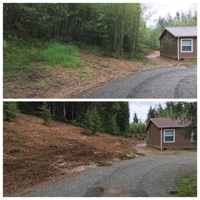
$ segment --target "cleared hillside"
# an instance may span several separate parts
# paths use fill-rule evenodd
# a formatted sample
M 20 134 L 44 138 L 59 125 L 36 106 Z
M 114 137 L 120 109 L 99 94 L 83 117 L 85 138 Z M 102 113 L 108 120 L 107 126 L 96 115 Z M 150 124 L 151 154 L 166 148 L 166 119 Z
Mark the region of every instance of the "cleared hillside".
M 114 161 L 125 159 L 134 158 L 136 153 L 135 144 L 142 142 L 139 140 L 114 136 L 103 133 L 98 133 L 94 136 L 84 135 L 84 129 L 56 121 L 51 122 L 50 127 L 43 125 L 43 119 L 33 116 L 21 114 L 16 120 L 9 122 L 4 122 L 3 151 L 4 159 L 3 167 L 4 179 L 4 196 L 11 196 L 15 193 L 22 192 L 24 188 L 27 188 L 45 181 L 53 180 L 62 176 L 68 176 L 87 169 L 103 165 L 110 165 Z

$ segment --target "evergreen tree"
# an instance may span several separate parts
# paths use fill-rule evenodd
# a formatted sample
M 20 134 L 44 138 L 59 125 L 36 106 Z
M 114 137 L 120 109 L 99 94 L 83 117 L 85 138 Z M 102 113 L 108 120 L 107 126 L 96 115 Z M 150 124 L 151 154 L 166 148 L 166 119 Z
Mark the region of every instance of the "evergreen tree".
M 150 118 L 154 118 L 157 117 L 157 112 L 155 108 L 151 108 L 153 107 L 151 105 L 150 108 L 148 112 L 146 121 L 144 122 L 148 123 L 150 119 Z
M 133 122 L 138 123 L 138 121 L 139 121 L 136 113 L 134 113 L 134 115 Z
M 11 120 L 17 117 L 19 112 L 19 110 L 16 102 L 4 102 L 3 105 L 3 114 L 4 120 L 10 121 Z
M 45 102 L 41 108 L 41 113 L 40 111 L 41 117 L 42 118 L 44 122 L 43 123 L 44 125 L 49 126 L 50 123 L 52 119 L 52 115 L 49 109 L 48 108 L 47 102 L 46 104 Z
M 30 114 L 40 116 L 44 120 L 44 124 L 48 126 L 52 118 L 61 121 L 74 124 L 85 128 L 91 131 L 95 134 L 96 131 L 103 131 L 111 134 L 118 135 L 123 135 L 123 133 L 127 132 L 129 128 L 129 109 L 128 102 L 18 102 L 17 104 L 22 112 L 26 114 Z M 3 107 L 6 108 L 6 103 Z
M 86 121 L 85 125 L 87 130 L 88 128 L 91 131 L 92 135 L 95 135 L 96 131 L 99 131 L 101 127 L 101 122 L 100 117 L 97 111 L 93 109 L 87 111 L 85 117 Z
M 116 123 L 118 124 L 119 128 L 120 134 L 126 133 L 129 129 L 129 116 L 130 118 L 129 107 L 128 102 L 119 102 L 120 108 L 116 117 Z
M 187 138 L 191 138 L 191 134 L 193 134 L 193 137 L 194 141 L 197 141 L 197 102 L 167 102 L 168 106 L 170 106 L 172 111 L 173 111 L 173 117 L 176 118 L 181 119 L 183 123 L 185 122 L 189 122 L 190 125 L 186 129 L 184 136 Z

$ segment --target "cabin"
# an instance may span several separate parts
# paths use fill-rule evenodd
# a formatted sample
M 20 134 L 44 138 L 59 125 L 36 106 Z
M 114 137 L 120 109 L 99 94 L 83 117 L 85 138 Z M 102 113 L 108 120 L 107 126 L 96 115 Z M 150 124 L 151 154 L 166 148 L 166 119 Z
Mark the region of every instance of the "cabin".
M 160 56 L 162 56 L 174 58 L 179 60 L 184 59 L 197 58 L 197 27 L 195 26 L 191 26 L 189 27 L 166 27 L 162 33 L 159 38 L 160 42 Z
M 187 139 L 184 137 L 185 133 L 185 128 L 189 126 L 189 122 L 185 122 L 179 119 L 165 118 L 151 118 L 149 121 L 145 130 L 147 134 L 146 145 L 152 147 L 160 148 L 161 150 L 165 149 L 178 148 L 197 148 L 197 144 L 194 140 L 192 132 L 191 134 L 191 138 Z

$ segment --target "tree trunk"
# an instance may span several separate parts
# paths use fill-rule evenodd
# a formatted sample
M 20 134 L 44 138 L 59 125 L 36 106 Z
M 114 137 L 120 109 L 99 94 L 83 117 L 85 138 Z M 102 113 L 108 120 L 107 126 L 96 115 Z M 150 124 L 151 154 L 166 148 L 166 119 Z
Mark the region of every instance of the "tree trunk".
M 139 28 L 139 24 L 141 15 L 140 6 L 141 5 L 137 4 L 136 10 L 134 18 L 133 33 L 132 41 L 132 45 L 131 58 L 133 58 L 136 46 L 137 37 L 138 37 Z

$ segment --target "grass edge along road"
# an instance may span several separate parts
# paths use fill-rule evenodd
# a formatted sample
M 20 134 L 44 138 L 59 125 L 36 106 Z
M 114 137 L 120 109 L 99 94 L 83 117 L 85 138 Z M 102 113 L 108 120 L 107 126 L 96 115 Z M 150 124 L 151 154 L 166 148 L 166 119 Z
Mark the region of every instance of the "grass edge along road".
M 195 174 L 185 174 L 180 177 L 176 182 L 176 184 L 174 188 L 170 191 L 171 194 L 175 194 L 175 196 L 182 197 L 197 197 L 197 174 L 193 173 Z

